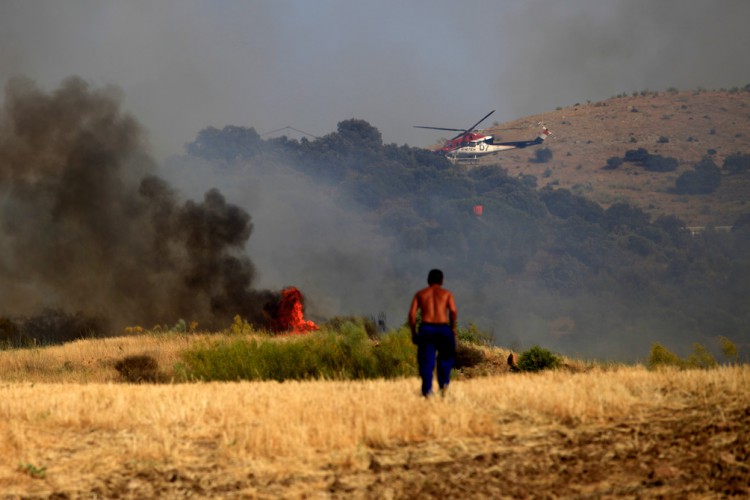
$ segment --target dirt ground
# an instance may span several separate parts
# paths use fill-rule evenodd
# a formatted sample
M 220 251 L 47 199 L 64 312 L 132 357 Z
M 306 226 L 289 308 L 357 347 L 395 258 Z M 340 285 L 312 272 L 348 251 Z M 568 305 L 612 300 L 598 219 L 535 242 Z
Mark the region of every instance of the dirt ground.
M 347 463 L 330 461 L 324 455 L 317 466 L 295 470 L 293 466 L 282 473 L 279 467 L 265 469 L 258 464 L 213 462 L 211 447 L 206 447 L 205 462 L 179 468 L 158 464 L 124 463 L 107 474 L 83 480 L 74 491 L 51 491 L 25 496 L 0 496 L 4 498 L 308 498 L 425 498 L 448 497 L 495 498 L 605 498 L 609 497 L 666 498 L 719 498 L 750 495 L 750 407 L 717 407 L 707 402 L 680 412 L 662 411 L 622 417 L 616 421 L 592 427 L 571 422 L 564 427 L 544 428 L 525 428 L 522 422 L 508 422 L 507 433 L 492 439 L 454 442 L 430 442 L 404 447 L 360 450 L 359 457 Z

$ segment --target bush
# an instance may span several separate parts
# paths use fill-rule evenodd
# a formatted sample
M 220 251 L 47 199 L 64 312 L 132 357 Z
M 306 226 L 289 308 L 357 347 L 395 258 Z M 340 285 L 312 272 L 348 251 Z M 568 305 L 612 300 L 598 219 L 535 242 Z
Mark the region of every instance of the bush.
M 537 372 L 546 369 L 552 369 L 560 367 L 562 363 L 559 357 L 558 357 L 548 350 L 535 345 L 528 350 L 521 353 L 518 360 L 518 368 L 520 371 L 533 372 Z
M 693 343 L 693 352 L 687 357 L 687 365 L 691 367 L 708 369 L 707 368 L 716 367 L 718 364 L 713 356 L 706 347 L 698 343 Z
M 723 336 L 719 336 L 718 340 L 720 344 L 722 352 L 725 357 L 730 364 L 734 364 L 738 363 L 739 359 L 738 351 L 736 345 L 728 338 Z
M 666 366 L 683 367 L 683 362 L 678 356 L 659 343 L 654 343 L 652 345 L 647 363 L 647 366 L 652 369 Z
M 607 170 L 614 170 L 620 167 L 624 161 L 623 158 L 614 156 L 610 157 L 607 161 L 607 165 L 602 169 Z
M 548 148 L 542 148 L 535 151 L 535 158 L 528 160 L 533 163 L 546 163 L 551 160 L 553 155 L 551 150 Z
M 647 160 L 650 155 L 645 148 L 639 148 L 636 150 L 627 150 L 623 158 L 625 162 L 640 164 L 642 164 Z
M 416 348 L 412 345 L 409 329 L 405 328 L 384 335 L 378 344 L 370 340 L 363 325 L 345 321 L 335 330 L 326 326 L 319 331 L 297 336 L 281 336 L 273 338 L 240 338 L 196 347 L 183 353 L 182 377 L 189 380 L 220 381 L 253 380 L 278 380 L 333 379 L 337 380 L 387 378 L 416 374 Z
M 159 372 L 157 360 L 148 355 L 132 355 L 124 358 L 115 364 L 115 368 L 123 379 L 130 383 L 139 383 L 148 382 L 153 383 L 162 381 L 163 377 Z
M 345 323 L 352 323 L 365 329 L 368 337 L 372 339 L 377 339 L 379 336 L 378 327 L 374 319 L 361 316 L 337 316 L 328 320 L 322 327 L 334 330 L 341 330 Z
M 709 194 L 718 189 L 721 183 L 721 172 L 719 168 L 710 158 L 706 157 L 694 166 L 694 170 L 685 172 L 678 177 L 675 182 L 675 192 L 679 194 Z
M 730 174 L 740 174 L 746 172 L 750 169 L 750 154 L 743 154 L 738 153 L 727 156 L 723 165 L 723 169 Z
M 377 359 L 378 370 L 380 375 L 385 378 L 394 378 L 413 375 L 417 372 L 416 352 L 416 348 L 412 342 L 410 330 L 406 327 L 395 332 L 391 332 L 381 337 L 379 344 L 375 345 L 374 352 Z
M 718 364 L 716 360 L 706 347 L 698 343 L 694 343 L 692 347 L 692 352 L 688 357 L 684 359 L 673 353 L 659 343 L 654 343 L 651 349 L 647 365 L 651 369 L 668 366 L 675 367 L 682 369 L 693 368 L 697 368 L 706 369 L 716 367 Z M 726 346 L 722 340 L 726 337 L 719 337 L 719 341 L 722 342 L 722 347 Z
M 643 166 L 647 171 L 656 172 L 670 172 L 676 170 L 678 166 L 678 160 L 671 157 L 664 157 L 660 155 L 650 155 Z
M 485 354 L 478 346 L 482 345 L 487 346 L 492 344 L 492 334 L 482 331 L 473 323 L 469 323 L 467 327 L 456 327 L 456 344 L 455 367 L 457 369 L 472 367 L 484 362 L 485 358 Z
M 634 163 L 643 167 L 648 171 L 657 172 L 668 172 L 676 170 L 678 165 L 677 159 L 670 157 L 664 157 L 660 155 L 655 155 L 651 154 L 644 148 L 639 148 L 636 150 L 627 150 L 623 159 L 626 162 Z
M 492 334 L 482 331 L 473 323 L 469 323 L 469 325 L 465 327 L 456 326 L 456 337 L 458 341 L 468 343 L 483 345 L 492 345 Z
M 474 345 L 458 342 L 456 346 L 455 365 L 453 366 L 457 369 L 473 367 L 484 362 L 485 358 L 483 351 Z

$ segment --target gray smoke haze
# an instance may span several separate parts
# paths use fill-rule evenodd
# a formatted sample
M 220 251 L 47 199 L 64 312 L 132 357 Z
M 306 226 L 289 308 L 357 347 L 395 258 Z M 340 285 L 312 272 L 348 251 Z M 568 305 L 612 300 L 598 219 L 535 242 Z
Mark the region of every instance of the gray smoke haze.
M 276 290 L 290 285 L 298 287 L 306 296 L 306 315 L 317 322 L 338 315 L 359 315 L 374 316 L 385 311 L 391 327 L 399 326 L 405 317 L 404 306 L 411 283 L 406 283 L 394 273 L 391 263 L 397 250 L 392 237 L 383 233 L 367 214 L 346 201 L 336 189 L 316 183 L 288 166 L 280 164 L 261 169 L 249 164 L 228 169 L 189 157 L 176 156 L 169 159 L 160 173 L 174 186 L 191 197 L 197 196 L 208 185 L 218 188 L 227 198 L 252 214 L 254 225 L 253 237 L 248 241 L 247 251 L 258 270 L 256 286 Z
M 263 323 L 263 306 L 272 294 L 251 290 L 255 269 L 243 251 L 252 228 L 247 212 L 226 202 L 222 194 L 210 189 L 200 202 L 182 202 L 174 190 L 155 174 L 155 164 L 145 153 L 143 131 L 133 117 L 120 111 L 120 94 L 115 88 L 94 89 L 75 76 L 50 93 L 39 90 L 31 80 L 18 78 L 8 83 L 0 119 L 0 315 L 33 315 L 46 307 L 107 318 L 116 325 L 170 323 L 180 318 L 196 320 L 205 326 L 226 324 L 238 312 L 251 321 Z
M 412 2 L 285 1 L 265 2 L 138 1 L 128 2 L 11 0 L 0 3 L 0 84 L 15 74 L 26 74 L 47 89 L 74 73 L 99 86 L 114 84 L 124 89 L 124 105 L 150 130 L 155 156 L 159 160 L 176 153 L 205 126 L 249 125 L 262 133 L 289 125 L 319 136 L 333 130 L 339 121 L 353 117 L 367 120 L 381 131 L 386 143 L 433 145 L 438 135 L 411 127 L 416 124 L 466 128 L 490 109 L 498 109 L 492 120 L 505 121 L 569 105 L 632 91 L 743 86 L 750 82 L 750 65 L 746 64 L 750 34 L 745 25 L 750 15 L 750 3 L 744 0 L 697 1 L 579 0 L 568 2 L 541 0 L 503 2 L 480 0 L 464 5 L 454 1 Z
M 701 88 L 712 89 L 747 85 L 750 81 L 750 67 L 744 62 L 750 43 L 747 21 L 750 17 L 750 3 L 742 0 L 705 1 L 699 0 L 654 2 L 646 0 L 553 2 L 538 0 L 524 3 L 526 9 L 522 15 L 508 17 L 502 24 L 502 31 L 515 34 L 523 33 L 509 56 L 510 71 L 501 73 L 498 84 L 514 102 L 511 112 L 520 116 L 543 112 L 578 102 L 605 99 L 617 94 L 649 89 L 662 91 L 670 87 L 686 90 Z
M 364 119 L 381 131 L 385 142 L 431 145 L 438 136 L 412 125 L 467 126 L 493 108 L 500 122 L 580 102 L 644 89 L 733 87 L 750 83 L 750 65 L 745 63 L 750 42 L 750 2 L 743 0 L 697 1 L 611 0 L 476 2 L 312 2 L 300 0 L 269 2 L 136 1 L 128 2 L 11 0 L 0 4 L 0 83 L 4 86 L 17 74 L 26 74 L 42 88 L 55 88 L 71 73 L 82 76 L 49 94 L 18 80 L 8 88 L 2 119 L 0 281 L 2 303 L 20 315 L 51 304 L 94 313 L 116 309 L 119 320 L 132 324 L 140 314 L 166 321 L 230 309 L 260 289 L 296 285 L 307 295 L 308 312 L 314 317 L 387 311 L 390 327 L 402 322 L 411 292 L 424 282 L 405 282 L 403 269 L 444 268 L 448 284 L 462 273 L 461 264 L 414 253 L 391 258 L 401 250 L 369 218 L 329 191 L 281 165 L 273 171 L 220 172 L 175 156 L 206 126 L 245 125 L 262 133 L 289 125 L 320 136 L 335 130 L 337 122 L 353 117 Z M 488 297 L 512 305 L 485 318 L 461 317 L 510 331 L 501 343 L 513 342 L 513 332 L 524 332 L 524 342 L 545 341 L 542 321 L 510 311 L 521 283 L 456 290 L 460 303 L 481 310 Z M 177 231 L 191 217 L 206 230 L 220 222 L 233 230 L 201 242 L 201 232 Z M 602 336 L 602 352 L 626 350 Z M 108 168 L 88 171 L 82 166 L 92 159 Z M 148 134 L 123 112 L 120 106 L 133 114 Z M 178 192 L 201 202 L 184 203 Z

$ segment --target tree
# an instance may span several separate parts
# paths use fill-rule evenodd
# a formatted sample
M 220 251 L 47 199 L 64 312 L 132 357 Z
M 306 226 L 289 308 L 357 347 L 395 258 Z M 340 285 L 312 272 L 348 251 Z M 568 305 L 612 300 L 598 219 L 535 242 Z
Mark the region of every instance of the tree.
M 667 172 L 676 170 L 679 162 L 674 158 L 651 154 L 644 148 L 639 148 L 636 150 L 627 150 L 624 157 L 624 161 L 636 164 L 645 168 L 646 170 L 654 172 Z
M 226 126 L 221 130 L 211 127 L 201 130 L 193 142 L 186 144 L 186 150 L 188 154 L 208 160 L 234 161 L 239 159 L 244 160 L 254 157 L 259 152 L 263 142 L 255 129 L 235 126 Z
M 633 230 L 649 224 L 649 216 L 644 211 L 637 207 L 634 207 L 626 203 L 614 203 L 605 211 L 604 215 L 603 224 L 605 228 L 611 231 L 615 231 L 624 229 Z
M 647 171 L 656 172 L 670 172 L 676 170 L 678 166 L 678 160 L 671 157 L 666 157 L 659 155 L 649 155 L 643 166 Z
M 338 123 L 337 128 L 339 136 L 345 141 L 353 146 L 371 148 L 377 148 L 382 146 L 382 136 L 378 129 L 372 126 L 366 121 L 358 119 L 349 119 Z
M 563 219 L 567 219 L 575 215 L 588 222 L 597 222 L 601 220 L 603 213 L 601 206 L 591 201 L 573 194 L 568 189 L 558 189 L 556 190 L 548 189 L 541 192 L 541 199 L 550 213 Z
M 726 157 L 722 168 L 730 174 L 739 174 L 750 170 L 750 154 L 744 154 L 736 153 Z
M 708 194 L 713 192 L 721 185 L 721 170 L 710 158 L 706 157 L 694 166 L 694 170 L 685 172 L 678 177 L 675 182 L 675 192 L 679 194 Z

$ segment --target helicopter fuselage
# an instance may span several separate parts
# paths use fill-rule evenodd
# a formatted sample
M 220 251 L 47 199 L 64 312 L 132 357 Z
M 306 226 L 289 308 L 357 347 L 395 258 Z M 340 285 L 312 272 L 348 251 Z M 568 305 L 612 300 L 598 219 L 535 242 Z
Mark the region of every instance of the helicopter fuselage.
M 519 146 L 513 145 L 493 144 L 492 140 L 492 136 L 486 136 L 482 139 L 468 142 L 463 145 L 448 151 L 446 151 L 446 156 L 456 159 L 473 159 L 506 150 L 517 148 Z
M 461 132 L 448 141 L 436 151 L 453 161 L 472 160 L 503 151 L 537 145 L 542 143 L 550 133 L 546 127 L 542 126 L 542 132 L 535 139 L 523 141 L 501 142 L 495 143 L 492 135 L 487 135 L 475 131 L 477 126 L 494 112 L 493 110 L 472 126 L 467 129 L 461 129 L 426 126 L 415 126 L 415 128 L 421 128 L 457 132 Z
M 451 144 L 441 149 L 445 156 L 452 160 L 470 160 L 477 159 L 481 157 L 512 149 L 523 148 L 540 144 L 544 141 L 549 133 L 548 129 L 544 127 L 542 133 L 536 138 L 532 140 L 494 143 L 493 136 L 489 135 L 475 136 L 471 140 L 457 144 Z

